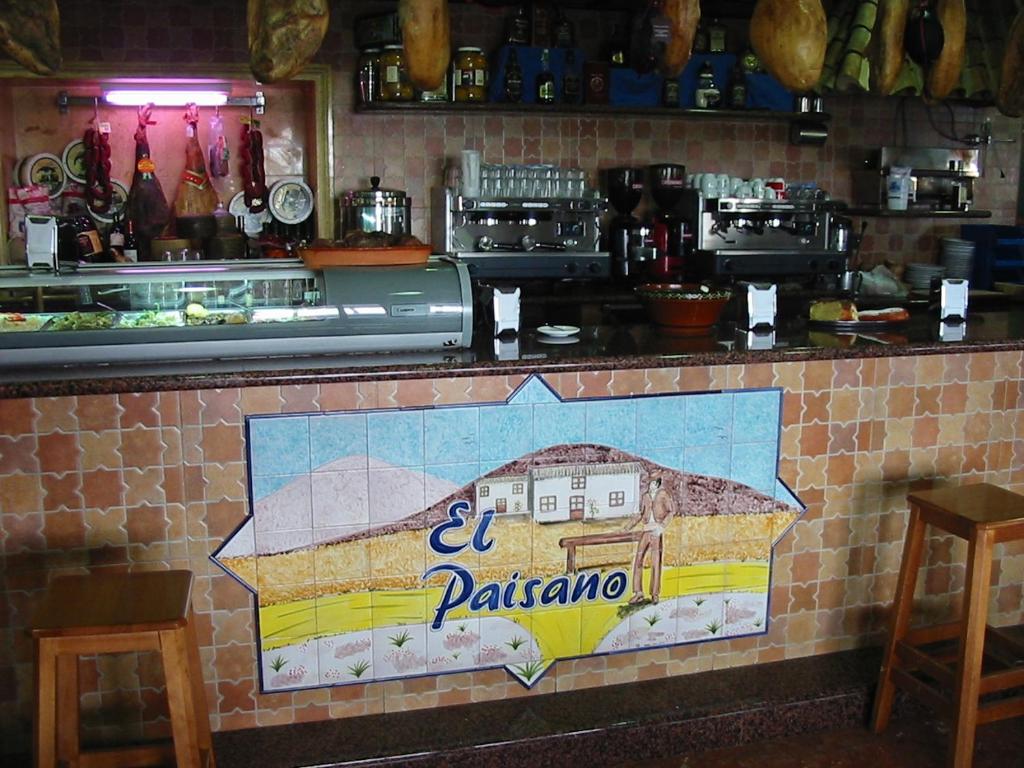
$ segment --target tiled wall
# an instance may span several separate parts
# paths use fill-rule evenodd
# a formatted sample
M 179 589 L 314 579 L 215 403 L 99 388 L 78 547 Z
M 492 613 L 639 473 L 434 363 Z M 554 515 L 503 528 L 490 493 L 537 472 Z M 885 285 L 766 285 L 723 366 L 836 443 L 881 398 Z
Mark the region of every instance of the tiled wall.
M 849 199 L 851 170 L 861 167 L 867 149 L 884 145 L 950 145 L 937 133 L 955 129 L 943 106 L 932 107 L 933 126 L 921 100 L 909 100 L 901 113 L 899 99 L 826 96 L 826 109 L 832 113 L 831 137 L 825 147 L 795 147 L 788 144 L 788 127 L 783 123 L 657 118 L 430 116 L 355 115 L 352 110 L 356 52 L 351 39 L 354 17 L 391 8 L 393 4 L 361 0 L 333 5 L 331 23 L 318 59 L 334 67 L 335 191 L 366 187 L 371 174 L 383 176 L 385 185 L 406 190 L 414 202 L 414 234 L 427 238 L 429 191 L 441 178 L 445 159 L 468 147 L 482 150 L 485 162 L 550 162 L 582 166 L 595 182 L 597 169 L 616 165 L 682 161 L 693 172 L 713 170 L 744 176 L 781 176 L 792 181 L 813 179 L 842 199 Z M 70 63 L 125 62 L 126 73 L 134 62 L 189 62 L 211 64 L 247 61 L 244 1 L 210 3 L 187 0 L 171 4 L 148 4 L 132 0 L 113 0 L 98 7 L 84 0 L 64 0 L 61 5 L 65 59 Z M 955 106 L 956 130 L 959 134 L 977 133 L 984 118 L 993 116 L 996 136 L 1019 140 L 988 152 L 988 172 L 979 186 L 977 207 L 994 211 L 993 223 L 1014 224 L 1017 216 L 1021 121 L 1002 118 L 994 110 Z M 958 233 L 959 221 L 871 219 L 862 251 L 864 262 L 933 260 L 938 254 L 937 238 Z M 490 48 L 500 43 L 507 9 L 457 3 L 453 8 L 453 44 L 475 44 Z M 606 15 L 573 13 L 582 46 L 590 56 L 597 56 L 613 19 Z
M 289 693 L 258 694 L 254 616 L 249 593 L 207 558 L 247 515 L 243 430 L 245 415 L 382 408 L 505 400 L 523 378 L 499 376 L 19 400 L 0 401 L 0 540 L 4 551 L 0 608 L 0 743 L 5 751 L 25 748 L 30 730 L 31 650 L 25 629 L 32 606 L 48 578 L 58 571 L 88 567 L 191 567 L 198 575 L 195 594 L 204 669 L 214 727 L 225 729 L 445 705 L 574 689 L 829 652 L 876 641 L 894 588 L 905 524 L 905 495 L 910 487 L 992 481 L 1024 492 L 1024 410 L 1020 352 L 912 358 L 638 370 L 553 375 L 548 379 L 562 398 L 771 387 L 784 389 L 780 475 L 809 509 L 776 547 L 770 630 L 765 636 L 558 663 L 530 692 L 500 669 Z M 147 734 L 165 730 L 153 665 L 132 656 L 114 656 L 84 667 L 83 686 L 91 735 L 102 737 L 115 721 Z M 920 606 L 933 617 L 948 614 L 962 585 L 964 546 L 949 537 L 936 537 L 928 546 L 926 575 L 920 580 Z M 1024 544 L 1004 545 L 997 554 L 990 605 L 996 624 L 1024 621 Z

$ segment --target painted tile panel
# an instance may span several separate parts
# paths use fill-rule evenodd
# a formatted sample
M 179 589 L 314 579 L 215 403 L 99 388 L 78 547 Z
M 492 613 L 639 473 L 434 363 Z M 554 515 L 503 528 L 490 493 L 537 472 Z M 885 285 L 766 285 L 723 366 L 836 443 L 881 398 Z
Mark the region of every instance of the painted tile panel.
M 258 628 L 262 690 L 277 691 L 502 667 L 525 686 L 533 686 L 557 659 L 706 641 L 767 631 L 772 544 L 801 515 L 801 502 L 777 479 L 780 391 L 772 390 L 561 400 L 541 377 L 533 376 L 503 403 L 458 405 L 307 416 L 250 418 L 251 517 L 213 558 L 259 596 Z M 268 461 L 278 445 L 300 445 L 306 435 L 305 472 L 284 472 Z

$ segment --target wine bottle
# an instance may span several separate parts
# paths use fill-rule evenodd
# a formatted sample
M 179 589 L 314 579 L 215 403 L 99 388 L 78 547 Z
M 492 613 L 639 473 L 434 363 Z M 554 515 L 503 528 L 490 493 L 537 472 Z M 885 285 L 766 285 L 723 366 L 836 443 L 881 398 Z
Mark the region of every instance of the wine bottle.
M 504 100 L 508 103 L 518 103 L 522 101 L 523 95 L 523 76 L 522 69 L 518 61 L 518 56 L 515 48 L 509 48 L 505 66 Z
M 541 70 L 536 79 L 536 102 L 542 104 L 553 104 L 556 99 L 555 79 L 553 74 L 550 69 L 549 49 L 543 48 L 541 55 Z
M 123 221 L 120 217 L 116 217 L 108 233 L 108 249 L 112 261 L 120 263 L 125 261 L 125 242 L 126 238 L 124 228 Z
M 560 7 L 557 13 L 557 19 L 554 30 L 555 46 L 561 48 L 572 48 L 575 44 L 575 35 L 573 26 Z
M 514 16 L 510 20 L 506 37 L 506 43 L 510 45 L 527 45 L 530 41 L 530 20 L 528 8 L 525 3 L 519 5 Z
M 127 222 L 127 230 L 125 234 L 123 252 L 126 261 L 134 262 L 138 262 L 139 259 L 137 238 L 134 233 L 134 225 L 130 218 Z
M 580 104 L 582 92 L 580 75 L 576 68 L 575 55 L 574 50 L 570 48 L 566 51 L 562 85 L 562 102 L 569 104 Z

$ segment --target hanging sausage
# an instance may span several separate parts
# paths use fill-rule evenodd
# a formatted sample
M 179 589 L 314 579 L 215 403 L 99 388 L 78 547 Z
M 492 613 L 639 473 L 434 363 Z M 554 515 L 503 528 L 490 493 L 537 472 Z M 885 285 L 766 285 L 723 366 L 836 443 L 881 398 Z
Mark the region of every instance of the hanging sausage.
M 450 57 L 450 25 L 448 0 L 399 0 L 398 12 L 401 27 L 405 58 L 410 80 L 414 85 L 424 91 L 435 90 L 442 85 L 448 68 Z
M 327 0 L 248 0 L 247 12 L 248 36 L 251 69 L 257 80 L 266 84 L 289 79 L 300 72 L 312 59 L 319 50 L 328 26 L 329 12 Z
M 809 90 L 817 84 L 822 72 L 828 36 L 826 15 L 820 0 L 758 0 L 754 10 L 750 28 L 750 37 L 754 50 L 768 71 L 786 88 L 800 93 Z

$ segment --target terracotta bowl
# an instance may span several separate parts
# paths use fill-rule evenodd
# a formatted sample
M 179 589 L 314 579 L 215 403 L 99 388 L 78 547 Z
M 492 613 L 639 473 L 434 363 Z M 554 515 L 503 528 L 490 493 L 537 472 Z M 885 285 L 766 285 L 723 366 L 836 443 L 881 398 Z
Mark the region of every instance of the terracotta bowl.
M 728 290 L 717 290 L 703 291 L 701 286 L 692 284 L 651 283 L 641 285 L 636 288 L 636 293 L 644 304 L 650 319 L 664 331 L 673 335 L 701 335 L 707 333 L 717 323 L 726 304 L 732 295 Z

